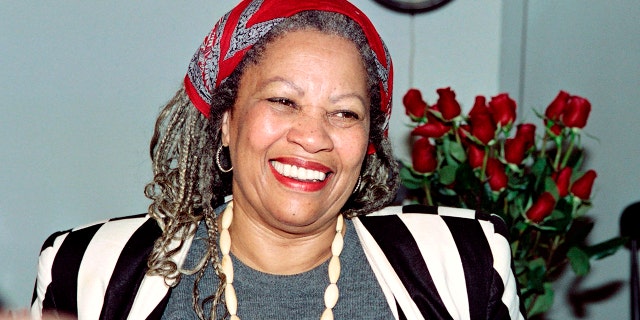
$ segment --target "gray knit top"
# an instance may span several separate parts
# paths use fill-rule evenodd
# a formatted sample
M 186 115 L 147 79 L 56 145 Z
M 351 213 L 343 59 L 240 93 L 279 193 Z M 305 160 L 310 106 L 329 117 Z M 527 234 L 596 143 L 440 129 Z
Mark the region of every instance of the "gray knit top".
M 231 254 L 234 267 L 234 285 L 238 299 L 238 315 L 242 320 L 261 319 L 319 319 L 324 309 L 324 291 L 329 283 L 328 274 L 328 261 L 309 271 L 300 274 L 283 276 L 263 273 L 247 266 Z M 369 265 L 352 222 L 345 219 L 346 231 L 343 251 L 340 256 L 341 264 L 341 274 L 337 284 L 340 292 L 339 300 L 333 310 L 335 319 L 393 319 L 393 316 L 382 291 Z M 169 300 L 162 319 L 198 319 L 191 306 L 195 276 L 183 275 L 179 284 L 171 291 Z M 206 226 L 202 222 L 199 226 L 186 259 L 184 267 L 188 269 L 196 264 L 204 254 L 206 246 Z M 199 285 L 201 299 L 210 296 L 219 282 L 211 267 L 209 267 Z M 204 308 L 207 318 L 211 304 L 205 303 Z M 225 307 L 218 305 L 219 314 L 224 314 Z

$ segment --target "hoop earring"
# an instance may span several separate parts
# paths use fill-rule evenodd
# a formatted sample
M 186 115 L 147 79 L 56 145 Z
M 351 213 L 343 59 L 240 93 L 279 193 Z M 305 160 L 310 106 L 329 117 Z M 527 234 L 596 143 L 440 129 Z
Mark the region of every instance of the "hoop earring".
M 223 147 L 222 144 L 220 144 L 217 150 L 216 155 L 216 163 L 218 168 L 221 172 L 226 173 L 230 172 L 233 170 L 233 166 L 232 165 L 227 169 L 223 168 L 222 164 L 221 163 L 220 156 L 222 152 Z
M 356 194 L 358 191 L 361 185 L 361 176 L 358 176 L 358 178 L 357 183 L 352 192 L 352 194 Z

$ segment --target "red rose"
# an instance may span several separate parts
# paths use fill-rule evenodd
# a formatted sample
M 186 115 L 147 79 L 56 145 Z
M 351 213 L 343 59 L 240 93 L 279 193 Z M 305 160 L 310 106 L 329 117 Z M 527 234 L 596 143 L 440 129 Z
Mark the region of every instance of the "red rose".
M 514 137 L 517 142 L 516 144 L 521 145 L 523 154 L 520 154 L 523 158 L 526 157 L 526 153 L 534 147 L 535 147 L 535 137 L 536 125 L 529 123 L 524 123 L 517 126 L 515 137 Z M 513 151 L 518 151 L 516 147 Z
M 586 125 L 589 114 L 591 110 L 591 106 L 588 100 L 578 96 L 572 96 L 569 100 L 562 115 L 562 121 L 565 126 L 572 128 L 582 128 Z
M 404 95 L 403 99 L 403 103 L 405 107 L 405 113 L 413 118 L 422 118 L 424 115 L 427 108 L 427 102 L 423 101 L 422 96 L 420 91 L 412 88 Z
M 557 137 L 561 135 L 563 130 L 563 126 L 557 124 L 550 121 L 547 121 L 547 125 L 548 129 L 547 130 L 549 134 L 553 137 Z
M 487 171 L 488 180 L 491 190 L 499 192 L 503 190 L 507 187 L 508 179 L 506 174 L 504 165 L 501 162 L 494 158 L 489 158 L 487 162 L 486 173 Z
M 516 102 L 509 97 L 507 93 L 502 93 L 492 98 L 489 102 L 489 111 L 491 115 L 494 122 L 502 127 L 507 127 L 512 124 L 515 120 L 516 116 Z
M 555 206 L 556 201 L 552 194 L 548 192 L 544 192 L 536 201 L 526 212 L 526 217 L 533 222 L 538 223 L 542 221 L 551 214 Z
M 415 128 L 413 130 L 411 133 L 413 135 L 417 135 L 425 137 L 439 138 L 443 136 L 451 130 L 452 126 L 447 124 L 430 113 L 427 113 L 427 121 L 426 123 Z
M 504 147 L 504 155 L 506 162 L 511 164 L 520 165 L 524 159 L 526 154 L 528 143 L 524 138 L 518 138 L 517 136 L 514 138 L 510 138 L 505 140 Z
M 473 117 L 475 115 L 480 113 L 484 114 L 488 114 L 490 112 L 489 111 L 486 105 L 486 98 L 483 96 L 476 96 L 475 100 L 474 105 L 470 111 L 469 113 L 469 117 Z
M 477 168 L 481 168 L 482 167 L 485 155 L 485 148 L 478 145 L 474 143 L 470 143 L 468 146 L 467 150 L 467 154 L 470 166 L 475 169 Z
M 469 120 L 471 129 L 471 134 L 476 138 L 483 144 L 486 145 L 494 139 L 496 130 L 497 129 L 491 117 L 488 113 L 483 113 L 480 112 L 473 114 Z
M 536 127 L 534 124 L 528 123 L 518 124 L 515 137 L 524 140 L 526 143 L 526 148 L 527 150 L 534 146 L 535 144 L 535 135 Z
M 469 125 L 467 124 L 463 124 L 459 126 L 457 131 L 461 139 L 463 144 L 467 143 L 469 142 L 468 138 L 467 133 L 469 133 L 471 129 Z
M 441 113 L 444 120 L 449 121 L 460 115 L 461 111 L 461 107 L 455 98 L 455 92 L 448 87 L 446 88 L 437 89 L 437 91 L 439 98 L 437 102 L 438 108 Z
M 556 97 L 547 108 L 545 111 L 545 116 L 549 119 L 555 121 L 559 120 L 565 108 L 570 97 L 568 93 L 564 91 L 560 91 Z
M 596 172 L 593 170 L 588 170 L 586 173 L 575 181 L 574 182 L 571 187 L 571 194 L 580 199 L 585 200 L 589 200 L 590 196 L 594 182 L 594 181 L 597 176 Z
M 412 150 L 412 160 L 413 168 L 416 172 L 423 173 L 430 173 L 434 171 L 437 166 L 436 149 L 434 145 L 432 145 L 428 138 L 422 137 L 415 141 Z
M 568 193 L 569 191 L 570 181 L 572 173 L 572 168 L 570 167 L 565 167 L 555 174 L 554 175 L 554 180 L 556 184 L 558 191 L 559 197 L 565 197 Z
M 486 100 L 484 96 L 476 96 L 474 105 L 469 113 L 470 134 L 486 145 L 495 138 L 496 125 L 494 124 L 486 104 Z

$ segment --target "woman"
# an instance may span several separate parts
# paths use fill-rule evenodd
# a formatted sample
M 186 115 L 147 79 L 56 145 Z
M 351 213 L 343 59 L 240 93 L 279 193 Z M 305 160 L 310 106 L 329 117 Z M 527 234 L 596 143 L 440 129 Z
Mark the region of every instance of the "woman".
M 366 16 L 344 0 L 322 1 L 244 0 L 217 23 L 191 61 L 184 85 L 160 113 L 151 145 L 154 179 L 144 191 L 152 201 L 148 215 L 120 218 L 55 234 L 43 244 L 31 315 L 35 317 L 48 312 L 71 314 L 81 319 L 105 318 L 210 319 L 229 318 L 362 319 L 522 319 L 507 243 L 500 222 L 489 216 L 450 208 L 388 207 L 397 189 L 397 170 L 386 134 L 391 103 L 392 65 L 384 44 Z

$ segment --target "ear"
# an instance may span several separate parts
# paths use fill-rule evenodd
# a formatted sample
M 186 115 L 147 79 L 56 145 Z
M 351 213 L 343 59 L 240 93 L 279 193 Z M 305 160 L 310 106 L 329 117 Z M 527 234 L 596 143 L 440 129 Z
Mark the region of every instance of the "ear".
M 229 121 L 230 115 L 230 111 L 225 111 L 222 118 L 221 129 L 221 137 L 222 145 L 225 146 L 229 146 L 230 140 L 229 134 L 230 128 Z

